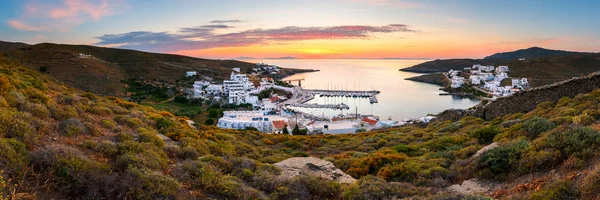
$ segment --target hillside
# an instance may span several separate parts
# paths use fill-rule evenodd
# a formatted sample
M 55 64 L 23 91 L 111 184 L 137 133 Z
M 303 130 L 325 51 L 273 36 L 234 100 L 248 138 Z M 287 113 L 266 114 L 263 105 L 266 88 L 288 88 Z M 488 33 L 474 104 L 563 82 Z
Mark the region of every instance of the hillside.
M 23 48 L 25 48 L 29 46 L 28 44 L 15 42 L 10 42 L 0 41 L 0 51 L 5 51 L 18 49 Z
M 210 126 L 190 127 L 184 118 L 116 98 L 102 97 L 57 83 L 52 77 L 23 67 L 17 61 L 0 56 L 0 198 L 27 199 L 260 199 L 385 199 L 402 198 L 425 199 L 481 199 L 481 195 L 502 199 L 594 199 L 600 196 L 600 167 L 599 162 L 600 130 L 600 90 L 561 99 L 555 102 L 542 102 L 529 112 L 504 115 L 489 121 L 470 116 L 451 121 L 437 121 L 422 127 L 416 125 L 357 134 L 304 136 L 272 135 L 251 131 L 223 130 Z M 289 158 L 306 156 L 324 158 L 358 181 L 351 183 L 342 183 L 322 177 L 307 175 L 281 178 L 282 169 L 273 164 Z M 480 195 L 464 189 L 473 184 L 479 188 Z M 308 169 L 319 170 L 319 166 L 307 162 Z
M 421 73 L 448 72 L 450 69 L 461 70 L 474 64 L 491 65 L 506 65 L 510 67 L 509 77 L 526 77 L 533 86 L 540 86 L 588 74 L 596 71 L 600 71 L 600 54 L 596 53 L 584 53 L 550 50 L 538 48 L 530 48 L 525 50 L 520 50 L 513 52 L 499 54 L 495 54 L 484 59 L 459 59 L 437 60 L 422 63 L 408 68 L 400 69 L 402 71 Z M 512 56 L 524 56 L 529 58 L 523 61 L 516 59 L 508 60 L 500 58 L 508 58 Z
M 210 60 L 177 55 L 142 52 L 140 51 L 80 45 L 68 45 L 44 43 L 5 51 L 4 55 L 17 60 L 23 65 L 31 69 L 44 72 L 71 86 L 98 94 L 120 96 L 125 95 L 125 84 L 120 82 L 132 77 L 174 86 L 176 81 L 184 75 L 186 71 L 195 70 L 205 79 L 217 81 L 228 78 L 232 68 L 240 68 L 245 72 L 256 65 L 250 63 L 232 60 Z M 302 72 L 302 70 L 284 69 L 282 73 L 287 74 Z M 80 53 L 93 56 L 91 58 L 79 58 Z
M 492 59 L 513 60 L 517 60 L 521 58 L 529 59 L 536 58 L 550 57 L 559 56 L 586 54 L 581 52 L 573 52 L 560 50 L 556 50 L 546 49 L 538 47 L 530 47 L 532 48 L 517 50 L 517 51 L 497 53 L 483 58 L 484 59 Z

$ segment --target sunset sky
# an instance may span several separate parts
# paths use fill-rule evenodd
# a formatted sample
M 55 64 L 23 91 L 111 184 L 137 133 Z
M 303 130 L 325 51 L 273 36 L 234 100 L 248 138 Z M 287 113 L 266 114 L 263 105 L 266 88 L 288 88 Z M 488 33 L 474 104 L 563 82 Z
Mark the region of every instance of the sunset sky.
M 33 44 L 44 42 L 93 45 L 188 55 L 198 57 L 219 58 L 253 57 L 258 58 L 291 56 L 299 58 L 442 58 L 468 57 L 479 58 L 493 53 L 537 46 L 546 48 L 579 51 L 600 52 L 600 1 L 549 1 L 535 0 L 515 1 L 461 0 L 417 1 L 395 0 L 258 0 L 88 0 L 3 0 L 0 9 L 0 40 Z

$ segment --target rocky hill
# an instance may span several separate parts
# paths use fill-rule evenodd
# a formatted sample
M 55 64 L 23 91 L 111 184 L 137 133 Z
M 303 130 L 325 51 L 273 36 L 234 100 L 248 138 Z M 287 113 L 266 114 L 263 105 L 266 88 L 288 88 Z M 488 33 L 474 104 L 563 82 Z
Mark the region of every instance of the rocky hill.
M 42 44 L 22 46 L 14 45 L 10 48 L 5 49 L 3 55 L 15 59 L 21 64 L 31 69 L 41 71 L 54 77 L 66 84 L 80 89 L 98 94 L 120 96 L 124 96 L 126 85 L 121 82 L 131 77 L 172 85 L 188 71 L 197 71 L 204 79 L 217 81 L 229 78 L 229 74 L 232 68 L 240 68 L 244 73 L 256 65 L 250 63 L 232 60 L 210 60 L 178 55 L 153 53 L 131 50 L 98 47 L 83 45 L 69 45 L 44 43 Z M 291 74 L 304 71 L 303 70 L 283 69 L 282 74 Z M 79 54 L 89 55 L 90 57 L 80 57 Z
M 492 59 L 513 60 L 517 60 L 521 58 L 530 59 L 537 58 L 550 57 L 559 56 L 576 55 L 585 54 L 587 53 L 558 50 L 545 49 L 538 47 L 530 47 L 532 48 L 517 50 L 517 51 L 497 53 L 483 58 L 485 60 Z
M 29 46 L 28 44 L 15 42 L 8 42 L 0 41 L 0 51 L 4 51 L 17 49 L 22 48 Z
M 514 110 L 518 113 L 501 116 L 501 112 L 488 112 L 498 116 L 489 121 L 471 116 L 462 116 L 453 121 L 436 121 L 423 126 L 414 125 L 355 134 L 298 136 L 266 134 L 248 130 L 224 130 L 211 126 L 190 126 L 185 118 L 120 99 L 103 97 L 62 84 L 53 77 L 20 65 L 19 61 L 0 55 L 0 199 L 404 199 L 597 199 L 600 189 L 600 131 L 600 90 L 572 96 L 568 89 L 583 93 L 597 86 L 597 75 L 546 88 L 564 87 L 564 92 L 555 91 L 551 95 L 542 88 L 531 91 L 530 95 L 548 95 L 553 99 L 565 94 L 558 101 L 534 100 L 514 100 L 532 110 Z M 508 103 L 497 108 L 512 109 Z M 575 85 L 580 85 L 586 89 L 578 90 Z
M 450 69 L 461 70 L 474 64 L 491 65 L 506 65 L 510 67 L 509 77 L 526 77 L 533 86 L 540 86 L 569 79 L 575 77 L 582 76 L 600 70 L 600 54 L 596 53 L 586 53 L 551 50 L 535 47 L 511 52 L 496 54 L 487 57 L 483 59 L 459 59 L 437 60 L 422 63 L 408 68 L 400 69 L 402 71 L 421 73 L 448 72 Z M 528 58 L 525 60 L 511 59 L 514 57 L 523 57 Z

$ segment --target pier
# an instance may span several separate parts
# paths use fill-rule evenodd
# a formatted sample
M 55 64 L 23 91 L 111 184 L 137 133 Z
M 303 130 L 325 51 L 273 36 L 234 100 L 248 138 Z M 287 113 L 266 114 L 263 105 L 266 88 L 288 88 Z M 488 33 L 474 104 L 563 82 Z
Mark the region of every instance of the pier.
M 375 96 L 381 92 L 376 90 L 366 91 L 358 91 L 338 90 L 304 90 L 310 92 L 315 95 L 323 96 L 328 97 L 342 97 L 363 98 L 371 98 Z
M 339 104 L 304 104 L 296 103 L 292 104 L 289 104 L 285 106 L 307 108 L 320 108 L 337 109 L 347 109 L 351 108 L 347 105 L 343 103 Z

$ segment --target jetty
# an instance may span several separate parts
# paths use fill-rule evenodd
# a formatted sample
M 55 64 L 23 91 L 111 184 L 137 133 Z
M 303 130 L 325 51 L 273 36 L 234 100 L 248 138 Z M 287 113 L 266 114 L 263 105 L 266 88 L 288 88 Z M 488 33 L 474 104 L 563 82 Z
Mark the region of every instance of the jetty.
M 285 105 L 290 107 L 309 108 L 319 108 L 336 109 L 347 109 L 351 108 L 347 105 L 343 103 L 339 104 L 305 104 L 295 103 L 291 104 Z
M 322 97 L 342 97 L 363 98 L 370 98 L 375 96 L 381 92 L 376 90 L 364 91 L 358 91 L 338 90 L 306 90 L 306 91 L 310 92 L 314 95 L 318 95 Z

